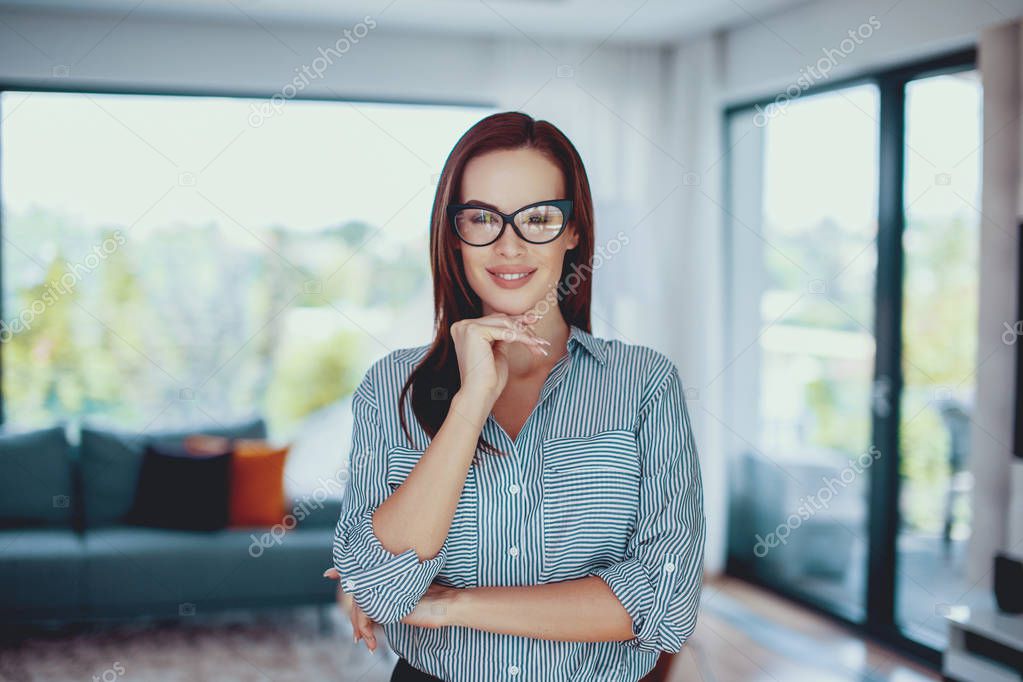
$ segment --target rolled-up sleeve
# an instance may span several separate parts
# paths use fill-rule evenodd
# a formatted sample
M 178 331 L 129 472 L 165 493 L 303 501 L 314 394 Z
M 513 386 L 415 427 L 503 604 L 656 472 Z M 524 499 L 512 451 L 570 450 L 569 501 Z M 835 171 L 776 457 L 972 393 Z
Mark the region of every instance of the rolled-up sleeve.
M 659 375 L 665 373 L 641 407 L 637 427 L 637 440 L 643 464 L 636 529 L 627 546 L 625 560 L 590 573 L 603 578 L 632 618 L 635 638 L 622 643 L 641 650 L 657 650 L 678 653 L 695 629 L 702 587 L 703 559 L 706 533 L 701 473 L 683 388 L 676 366 L 667 360 Z
M 445 563 L 448 549 L 446 542 L 435 557 L 422 562 L 413 547 L 396 554 L 384 548 L 374 530 L 372 518 L 376 509 L 392 492 L 387 480 L 387 455 L 372 384 L 374 365 L 354 392 L 352 400 L 353 428 L 352 442 L 348 466 L 349 478 L 342 500 L 342 510 L 336 527 L 332 553 L 334 566 L 341 575 L 340 589 L 352 594 L 354 602 L 374 621 L 381 624 L 397 622 L 412 611 Z

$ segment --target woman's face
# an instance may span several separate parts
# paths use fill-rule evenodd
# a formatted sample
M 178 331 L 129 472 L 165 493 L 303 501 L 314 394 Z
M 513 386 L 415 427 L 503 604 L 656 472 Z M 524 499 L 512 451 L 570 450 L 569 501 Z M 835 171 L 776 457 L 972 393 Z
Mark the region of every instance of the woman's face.
M 528 311 L 559 283 L 566 251 L 578 245 L 578 236 L 571 222 L 556 240 L 542 244 L 535 244 L 523 241 L 508 224 L 499 240 L 486 246 L 472 246 L 455 238 L 456 248 L 460 249 L 469 284 L 482 301 L 485 315 L 497 312 L 514 315 Z M 460 202 L 488 204 L 507 215 L 522 207 L 539 201 L 566 198 L 563 174 L 559 167 L 535 149 L 495 150 L 475 157 L 466 164 L 463 175 Z M 513 281 L 501 280 L 496 272 L 530 273 L 527 277 Z

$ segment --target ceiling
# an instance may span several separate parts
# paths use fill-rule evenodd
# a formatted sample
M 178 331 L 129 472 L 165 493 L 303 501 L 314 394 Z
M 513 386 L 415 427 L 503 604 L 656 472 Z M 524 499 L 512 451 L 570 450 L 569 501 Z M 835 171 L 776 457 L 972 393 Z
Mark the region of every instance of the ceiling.
M 385 30 L 476 35 L 488 35 L 592 40 L 620 43 L 660 44 L 673 42 L 718 28 L 761 22 L 764 18 L 789 6 L 804 4 L 808 0 L 379 0 L 372 2 L 353 2 L 341 0 L 140 0 L 0 0 L 0 10 L 20 7 L 59 10 L 113 13 L 126 17 L 159 16 L 250 23 L 281 23 L 344 27 L 355 25 L 369 15 Z

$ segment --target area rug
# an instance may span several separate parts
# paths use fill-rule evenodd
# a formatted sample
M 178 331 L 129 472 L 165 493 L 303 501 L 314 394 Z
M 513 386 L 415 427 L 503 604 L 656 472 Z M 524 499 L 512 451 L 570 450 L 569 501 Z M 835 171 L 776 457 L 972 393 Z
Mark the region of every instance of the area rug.
M 90 625 L 6 633 L 0 643 L 0 680 L 16 682 L 73 680 L 179 682 L 234 680 L 268 682 L 331 680 L 346 682 L 387 682 L 396 661 L 379 628 L 377 653 L 370 653 L 364 643 L 353 644 L 350 623 L 336 607 L 242 611 L 190 617 L 175 621 Z

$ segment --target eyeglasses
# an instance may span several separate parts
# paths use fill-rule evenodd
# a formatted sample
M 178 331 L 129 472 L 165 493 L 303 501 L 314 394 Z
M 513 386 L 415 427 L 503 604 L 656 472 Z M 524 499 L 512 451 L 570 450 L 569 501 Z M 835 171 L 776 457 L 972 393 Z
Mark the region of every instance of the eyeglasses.
M 566 199 L 541 201 L 525 206 L 510 214 L 505 214 L 495 210 L 469 204 L 447 205 L 449 221 L 457 236 L 464 242 L 473 246 L 485 246 L 495 242 L 502 236 L 506 224 L 511 224 L 514 231 L 522 239 L 533 244 L 540 244 L 552 241 L 560 235 L 570 219 L 574 201 Z

